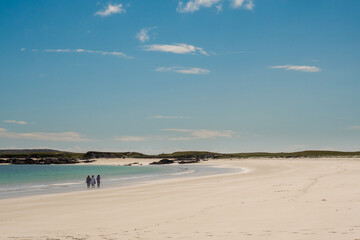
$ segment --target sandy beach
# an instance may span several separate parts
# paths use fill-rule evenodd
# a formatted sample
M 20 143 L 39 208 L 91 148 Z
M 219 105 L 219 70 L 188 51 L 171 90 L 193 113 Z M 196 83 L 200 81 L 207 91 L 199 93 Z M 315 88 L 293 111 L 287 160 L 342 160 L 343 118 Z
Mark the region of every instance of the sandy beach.
M 161 180 L 135 186 L 58 194 L 32 196 L 0 200 L 0 239 L 173 239 L 325 239 L 346 239 L 353 240 L 360 239 L 360 158 L 342 158 L 322 159 L 290 159 L 213 160 L 200 164 L 210 164 L 245 168 L 250 171 L 243 173 L 236 173 L 204 177 Z M 101 160 L 93 164 L 121 164 L 135 162 L 147 163 L 151 160 Z

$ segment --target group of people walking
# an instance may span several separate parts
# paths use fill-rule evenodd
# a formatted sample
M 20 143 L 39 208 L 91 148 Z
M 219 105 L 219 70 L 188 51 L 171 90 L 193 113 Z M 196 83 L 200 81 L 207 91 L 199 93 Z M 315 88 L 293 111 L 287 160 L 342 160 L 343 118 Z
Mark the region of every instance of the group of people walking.
M 91 178 L 89 174 L 86 179 L 86 183 L 88 188 L 90 188 L 90 184 L 93 189 L 97 183 L 97 187 L 100 187 L 101 178 L 100 175 L 97 175 L 96 180 L 93 174 Z

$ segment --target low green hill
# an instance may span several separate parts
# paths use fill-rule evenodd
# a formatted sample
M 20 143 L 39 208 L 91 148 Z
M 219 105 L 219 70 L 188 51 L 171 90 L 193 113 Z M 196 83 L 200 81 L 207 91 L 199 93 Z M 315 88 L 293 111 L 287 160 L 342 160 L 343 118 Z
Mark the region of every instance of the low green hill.
M 353 152 L 331 151 L 324 151 L 314 150 L 295 152 L 282 152 L 276 153 L 262 152 L 240 153 L 221 153 L 202 151 L 186 151 L 170 153 L 164 153 L 156 155 L 151 155 L 135 152 L 106 152 L 90 151 L 86 153 L 77 153 L 60 151 L 48 149 L 22 149 L 20 150 L 0 150 L 0 158 L 58 158 L 81 159 L 106 158 L 161 158 L 184 159 L 214 159 L 237 158 L 245 159 L 246 158 L 308 158 L 331 157 L 360 157 L 360 151 Z

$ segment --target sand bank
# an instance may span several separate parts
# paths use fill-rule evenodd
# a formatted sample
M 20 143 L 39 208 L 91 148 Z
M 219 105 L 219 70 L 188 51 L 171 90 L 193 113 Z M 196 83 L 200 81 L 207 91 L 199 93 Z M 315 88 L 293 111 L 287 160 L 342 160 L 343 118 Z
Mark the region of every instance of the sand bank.
M 16 198 L 0 200 L 0 239 L 171 239 L 334 239 L 360 239 L 360 159 L 297 159 L 293 160 L 253 159 L 251 160 L 214 160 L 207 163 L 239 167 L 243 167 L 252 170 L 245 174 L 231 174 L 194 178 L 164 180 L 137 186 L 60 194 Z

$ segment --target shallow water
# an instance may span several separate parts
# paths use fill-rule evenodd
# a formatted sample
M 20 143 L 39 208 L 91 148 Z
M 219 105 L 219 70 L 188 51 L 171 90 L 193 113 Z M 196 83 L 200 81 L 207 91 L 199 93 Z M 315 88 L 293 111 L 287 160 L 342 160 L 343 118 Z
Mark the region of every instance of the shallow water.
M 0 187 L 6 186 L 27 185 L 42 184 L 52 182 L 56 182 L 60 183 L 63 182 L 84 180 L 89 175 L 100 175 L 106 178 L 115 176 L 119 177 L 130 176 L 134 176 L 158 172 L 164 170 L 158 167 L 132 166 L 117 166 L 85 165 L 2 165 L 0 168 Z
M 136 184 L 152 180 L 177 177 L 200 176 L 218 174 L 237 171 L 233 169 L 223 168 L 214 168 L 210 166 L 202 165 L 175 165 L 153 166 L 116 166 L 94 165 L 0 165 L 0 198 L 8 198 L 31 195 L 53 193 L 68 192 L 72 191 L 87 190 L 85 182 L 87 175 L 101 175 L 101 188 L 125 186 Z

